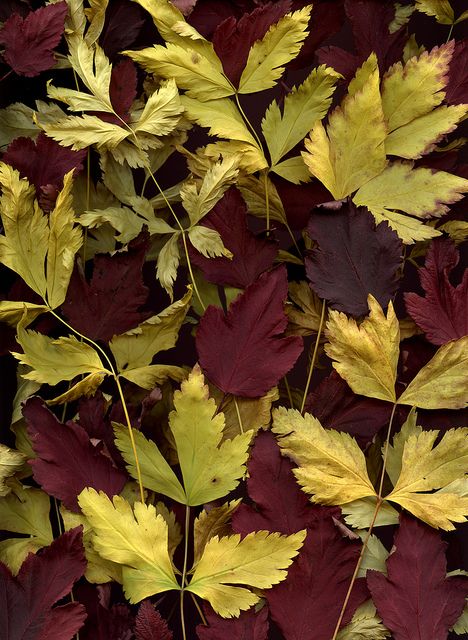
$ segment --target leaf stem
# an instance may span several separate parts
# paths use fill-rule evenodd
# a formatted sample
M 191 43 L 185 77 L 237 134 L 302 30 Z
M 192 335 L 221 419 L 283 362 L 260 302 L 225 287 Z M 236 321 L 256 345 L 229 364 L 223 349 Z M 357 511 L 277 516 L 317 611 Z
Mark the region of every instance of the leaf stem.
M 387 462 L 391 430 L 396 409 L 397 403 L 395 402 L 392 409 L 386 438 L 383 459 L 383 465 L 380 479 L 379 488 L 376 504 L 368 531 L 362 545 L 358 560 L 351 579 L 340 613 L 333 635 L 331 640 L 336 640 L 347 606 L 365 554 L 369 540 L 376 522 L 379 511 L 384 501 L 382 494 Z
M 263 170 L 264 181 L 265 199 L 266 221 L 267 231 L 266 235 L 269 236 L 270 234 L 270 204 L 269 200 L 268 177 L 268 170 Z
M 324 322 L 326 306 L 326 301 L 322 299 L 322 306 L 320 322 L 315 342 L 314 349 L 309 369 L 308 377 L 304 391 L 300 412 L 303 414 L 307 396 L 309 391 L 312 375 L 315 365 L 319 345 Z
M 295 408 L 293 399 L 289 383 L 286 375 L 285 374 L 284 379 L 285 387 L 286 389 L 290 405 L 290 406 L 293 410 Z
M 455 22 L 453 22 L 450 27 L 446 42 L 446 44 L 448 43 L 452 35 L 455 24 Z
M 237 398 L 233 395 L 232 397 L 233 399 L 237 415 L 239 425 L 241 434 L 244 434 L 244 430 L 241 416 L 237 400 Z
M 236 90 L 235 96 L 236 103 L 240 113 L 246 124 L 252 133 L 258 145 L 259 149 L 264 155 L 264 151 L 262 143 L 255 129 L 248 118 L 244 111 L 240 102 L 238 93 Z
M 190 506 L 186 504 L 185 517 L 185 526 L 184 549 L 184 557 L 182 577 L 182 584 L 180 592 L 180 612 L 182 632 L 183 640 L 187 640 L 185 623 L 184 606 L 184 596 L 187 572 L 188 554 L 188 546 L 190 523 Z

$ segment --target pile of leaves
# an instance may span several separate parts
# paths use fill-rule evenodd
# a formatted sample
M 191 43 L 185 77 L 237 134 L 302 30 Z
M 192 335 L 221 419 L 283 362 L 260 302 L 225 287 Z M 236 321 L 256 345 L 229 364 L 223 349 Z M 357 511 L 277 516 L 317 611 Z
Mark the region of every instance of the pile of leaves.
M 468 230 L 464 197 L 468 187 L 464 124 L 468 111 L 468 12 L 461 1 L 435 0 L 316 0 L 237 0 L 5 0 L 1 3 L 0 208 L 0 633 L 2 640 L 384 640 L 443 640 L 468 634 L 468 572 L 463 550 L 468 512 L 468 430 L 466 426 L 468 375 L 468 280 L 463 262 Z

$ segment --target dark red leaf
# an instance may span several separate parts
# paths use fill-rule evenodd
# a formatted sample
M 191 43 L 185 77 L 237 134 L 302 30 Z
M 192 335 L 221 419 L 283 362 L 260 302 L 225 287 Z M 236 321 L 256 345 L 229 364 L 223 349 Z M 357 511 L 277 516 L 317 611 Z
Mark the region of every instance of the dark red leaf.
M 138 310 L 146 301 L 148 290 L 142 280 L 142 270 L 148 245 L 148 234 L 143 234 L 130 243 L 128 249 L 113 255 L 99 254 L 94 257 L 93 274 L 90 282 L 87 281 L 81 265 L 77 263 L 71 278 L 65 302 L 62 308 L 64 313 L 74 328 L 95 340 L 109 341 L 114 335 L 122 333 L 138 325 L 147 316 Z
M 287 318 L 283 309 L 283 304 L 287 296 L 287 277 L 286 268 L 282 267 L 262 275 L 241 294 L 230 306 L 226 316 L 219 307 L 209 306 L 199 324 L 196 340 L 200 363 L 208 378 L 225 393 L 248 397 L 257 397 L 263 395 L 270 389 L 293 367 L 303 348 L 302 339 L 298 337 L 282 337 L 287 324 Z
M 59 144 L 55 141 L 41 133 L 35 141 L 24 137 L 16 138 L 8 147 L 2 160 L 19 171 L 22 177 L 26 177 L 36 188 L 40 205 L 43 205 L 44 199 L 50 200 L 49 196 L 52 191 L 52 205 L 58 192 L 62 188 L 64 175 L 75 168 L 75 175 L 83 169 L 83 161 L 87 154 L 87 150 L 74 151 Z M 44 210 L 50 210 L 51 206 L 43 206 Z
M 80 631 L 80 640 L 133 640 L 134 617 L 128 605 L 120 603 L 112 604 L 112 588 L 111 583 L 96 585 L 83 581 L 74 588 L 74 595 L 76 600 L 85 605 L 87 617 L 84 627 Z
M 29 12 L 31 8 L 29 0 L 2 0 L 0 7 L 0 22 L 4 22 L 14 13 L 20 14 L 22 16 L 26 16 Z
M 453 286 L 449 277 L 451 272 L 457 265 L 459 261 L 459 252 L 456 246 L 451 240 L 441 238 L 433 241 L 427 253 L 424 267 L 419 270 L 421 283 L 426 295 L 421 297 L 415 293 L 405 293 L 404 296 L 407 310 L 417 324 L 425 332 L 427 340 L 436 345 L 441 345 L 464 336 L 468 334 L 468 271 L 464 272 L 463 279 L 457 286 Z
M 348 433 L 356 439 L 361 446 L 366 446 L 383 427 L 388 424 L 392 407 L 386 402 L 365 397 L 354 394 L 346 383 L 334 370 L 307 398 L 305 409 L 319 420 L 324 427 Z
M 213 45 L 217 54 L 222 61 L 225 74 L 233 84 L 237 86 L 246 63 L 250 49 L 254 42 L 263 38 L 271 25 L 275 23 L 289 11 L 291 4 L 290 0 L 279 0 L 275 2 L 269 2 L 251 12 L 245 14 L 238 20 L 231 16 L 218 25 L 213 36 Z
M 460 577 L 446 577 L 445 543 L 441 539 L 439 532 L 413 518 L 402 515 L 394 540 L 395 551 L 387 559 L 387 576 L 374 570 L 367 572 L 367 582 L 379 615 L 385 624 L 391 631 L 395 640 L 441 640 L 447 638 L 448 631 L 461 615 L 468 592 L 468 579 Z
M 203 225 L 219 232 L 227 249 L 233 253 L 233 258 L 206 258 L 192 247 L 191 252 L 191 259 L 203 272 L 206 279 L 216 284 L 244 288 L 253 282 L 263 272 L 272 266 L 277 253 L 277 248 L 274 243 L 257 237 L 247 228 L 247 209 L 244 201 L 237 188 L 231 188 L 209 214 L 203 219 Z
M 186 16 L 190 15 L 194 8 L 197 3 L 197 0 L 173 0 L 173 4 Z
M 127 479 L 126 474 L 114 467 L 110 459 L 93 446 L 85 430 L 80 426 L 72 422 L 62 424 L 37 396 L 26 401 L 22 412 L 26 419 L 28 434 L 37 457 L 30 461 L 34 478 L 49 494 L 61 500 L 66 507 L 75 512 L 79 511 L 77 496 L 87 486 L 103 491 L 109 496 L 119 494 Z
M 118 53 L 126 49 L 134 48 L 134 45 L 145 23 L 145 19 L 151 20 L 148 14 L 138 5 L 128 0 L 113 0 L 109 4 L 106 10 L 106 18 L 104 27 L 100 37 L 99 42 L 108 57 L 113 60 Z
M 209 626 L 198 625 L 196 630 L 199 640 L 268 640 L 268 608 L 265 606 L 257 613 L 253 607 L 247 611 L 242 612 L 238 618 L 230 619 L 226 619 L 222 618 L 210 610 L 205 609 L 206 618 Z
M 146 600 L 140 605 L 135 622 L 135 640 L 172 640 L 173 636 L 172 632 L 169 629 L 166 622 L 150 601 Z
M 281 455 L 280 449 L 272 432 L 260 432 L 256 438 L 248 464 L 249 476 L 247 482 L 247 488 L 250 499 L 255 503 L 255 507 L 242 503 L 234 513 L 232 517 L 232 526 L 234 531 L 245 535 L 255 530 L 277 531 L 283 534 L 290 534 L 295 533 L 306 527 L 313 519 L 313 511 L 306 495 L 300 488 L 296 481 L 292 472 L 293 465 L 289 459 Z
M 13 577 L 5 565 L 0 563 L 0 627 L 3 640 L 71 640 L 82 625 L 86 617 L 85 608 L 79 603 L 72 603 L 52 609 L 54 604 L 69 593 L 75 583 L 83 574 L 86 569 L 86 562 L 82 541 L 82 528 L 78 527 L 68 531 L 52 542 L 50 546 L 35 554 L 29 554 L 21 567 L 17 577 Z
M 255 0 L 198 0 L 196 5 L 188 20 L 198 31 L 208 39 L 212 40 L 216 27 L 221 23 L 228 18 L 233 17 L 237 19 L 241 18 L 244 13 L 252 11 L 257 3 Z
M 0 31 L 0 42 L 5 48 L 3 56 L 7 63 L 17 74 L 32 77 L 54 66 L 56 61 L 52 50 L 59 44 L 64 30 L 64 24 L 68 9 L 67 2 L 60 2 L 55 4 L 51 4 L 31 12 L 24 18 L 15 12 L 5 23 Z
M 448 104 L 461 104 L 468 103 L 468 39 L 456 42 L 453 56 L 450 64 L 449 79 L 446 91 L 446 95 L 445 99 Z
M 333 199 L 332 195 L 321 183 L 314 179 L 310 183 L 298 185 L 293 184 L 279 177 L 272 174 L 272 180 L 276 187 L 284 207 L 288 223 L 291 228 L 296 230 L 298 229 L 302 230 L 306 226 L 311 214 L 312 209 L 321 204 L 326 203 Z
M 121 61 L 112 68 L 111 78 L 109 90 L 112 105 L 117 115 L 103 112 L 93 112 L 103 120 L 122 127 L 122 120 L 128 123 L 130 116 L 129 112 L 137 93 L 137 72 L 133 61 L 126 59 Z
M 318 243 L 306 259 L 306 272 L 312 288 L 319 296 L 329 301 L 332 308 L 357 317 L 368 313 L 367 297 L 369 293 L 374 296 L 382 307 L 386 307 L 396 291 L 398 282 L 397 271 L 401 263 L 402 244 L 396 233 L 384 222 L 376 226 L 372 215 L 364 208 L 356 208 L 353 204 L 344 206 L 336 212 L 315 210 L 309 221 L 308 228 L 309 236 Z

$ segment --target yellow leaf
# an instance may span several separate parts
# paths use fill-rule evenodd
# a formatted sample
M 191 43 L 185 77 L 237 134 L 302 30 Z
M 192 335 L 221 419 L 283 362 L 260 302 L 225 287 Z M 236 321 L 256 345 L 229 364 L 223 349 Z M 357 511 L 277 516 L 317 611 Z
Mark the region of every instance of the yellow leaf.
M 139 118 L 136 122 L 131 122 L 132 127 L 136 134 L 144 132 L 156 136 L 164 136 L 172 133 L 179 123 L 183 110 L 175 81 L 173 78 L 165 82 L 149 97 Z
M 312 71 L 302 84 L 295 88 L 285 96 L 282 114 L 277 102 L 273 101 L 268 108 L 262 123 L 262 130 L 269 150 L 272 167 L 278 164 L 281 159 L 292 149 L 304 139 L 317 120 L 321 120 L 326 114 L 330 105 L 337 80 L 340 76 L 332 69 L 322 65 Z
M 228 99 L 211 100 L 207 102 L 202 102 L 182 95 L 181 102 L 185 109 L 188 118 L 203 127 L 209 128 L 210 135 L 214 135 L 236 141 L 246 142 L 254 147 L 259 148 L 257 142 L 248 128 L 234 102 Z
M 72 190 L 73 186 L 73 170 L 65 175 L 62 189 L 57 198 L 54 208 L 50 214 L 49 219 L 50 229 L 47 258 L 47 302 L 53 310 L 64 302 L 75 261 L 75 255 L 79 250 L 83 241 L 80 227 L 74 227 L 74 216 Z
M 78 499 L 81 508 L 93 529 L 92 544 L 96 551 L 104 558 L 123 565 L 122 570 L 123 585 L 126 597 L 132 603 L 136 603 L 147 597 L 173 589 L 179 589 L 168 552 L 168 527 L 163 515 L 157 515 L 155 507 L 136 502 L 133 509 L 121 496 L 114 496 L 112 503 L 104 492 L 97 493 L 94 489 L 87 488 L 82 491 Z
M 312 8 L 311 4 L 299 10 L 287 14 L 275 24 L 271 25 L 264 37 L 253 44 L 250 50 L 245 68 L 242 73 L 239 84 L 239 93 L 243 94 L 261 91 L 273 87 L 283 72 L 285 65 L 297 56 L 308 33 L 307 29 Z
M 234 88 L 224 74 L 221 61 L 213 56 L 209 58 L 193 48 L 185 48 L 178 44 L 168 42 L 166 46 L 158 45 L 137 51 L 124 51 L 123 53 L 142 66 L 145 70 L 167 79 L 174 78 L 179 88 L 186 90 L 189 97 L 202 101 L 206 101 L 226 97 L 234 94 Z
M 208 144 L 204 149 L 205 156 L 216 160 L 221 156 L 224 158 L 235 157 L 238 164 L 238 168 L 246 174 L 251 174 L 266 168 L 268 164 L 263 153 L 259 148 L 238 140 L 221 140 L 214 143 Z
M 223 241 L 220 235 L 216 230 L 202 226 L 196 226 L 189 229 L 188 236 L 190 241 L 195 248 L 206 257 L 223 257 L 232 258 L 233 254 L 224 246 Z
M 397 432 L 393 438 L 393 444 L 388 447 L 386 467 L 386 471 L 393 485 L 395 485 L 401 472 L 403 452 L 406 441 L 413 435 L 420 435 L 422 432 L 422 427 L 417 426 L 417 414 L 415 408 L 413 407 L 408 416 L 405 422 L 398 433 Z M 382 452 L 385 451 L 383 447 Z
M 91 346 L 71 336 L 54 339 L 34 331 L 24 329 L 21 322 L 17 329 L 17 340 L 25 353 L 11 352 L 22 363 L 31 367 L 31 371 L 22 375 L 25 379 L 55 385 L 64 380 L 71 380 L 77 376 L 90 373 L 100 373 L 111 374 L 104 367 L 98 354 Z
M 80 150 L 92 145 L 96 144 L 98 149 L 104 147 L 113 150 L 129 135 L 129 131 L 117 125 L 106 122 L 95 116 L 85 115 L 83 116 L 70 116 L 63 120 L 52 123 L 43 123 L 41 126 L 47 135 L 65 146 L 70 146 L 74 150 Z
M 377 301 L 370 294 L 368 300 L 370 313 L 359 326 L 353 318 L 349 318 L 343 313 L 330 309 L 327 325 L 327 334 L 330 342 L 325 347 L 326 354 L 334 361 L 333 366 L 355 393 L 392 402 L 396 400 L 395 390 L 396 372 L 399 354 L 399 324 L 390 301 L 386 317 Z
M 157 353 L 170 349 L 175 346 L 180 329 L 189 308 L 192 293 L 190 288 L 183 297 L 156 315 L 151 317 L 130 331 L 113 337 L 109 345 L 116 361 L 118 372 L 122 374 L 151 364 L 152 359 Z
M 265 179 L 260 179 L 254 176 L 248 176 L 240 179 L 237 185 L 247 205 L 249 213 L 258 217 L 263 218 L 266 216 L 265 205 L 266 194 L 268 193 L 270 220 L 275 220 L 287 225 L 287 220 L 286 215 L 282 201 L 274 184 L 268 175 Z
M 311 176 L 302 156 L 295 156 L 295 157 L 284 160 L 275 165 L 271 170 L 278 175 L 287 180 L 295 184 L 298 184 L 311 181 Z
M 386 153 L 408 159 L 416 159 L 431 152 L 439 141 L 447 134 L 453 131 L 468 111 L 468 105 L 453 105 L 451 106 L 442 106 L 427 114 L 423 115 L 391 132 L 385 142 Z
M 104 27 L 106 15 L 106 10 L 110 0 L 89 0 L 89 8 L 84 9 L 84 12 L 89 22 L 89 26 L 86 35 L 86 42 L 90 45 L 94 44 L 98 39 Z
M 215 536 L 209 540 L 197 565 L 187 590 L 209 601 L 214 610 L 223 617 L 234 617 L 239 615 L 240 611 L 246 610 L 259 601 L 261 597 L 247 588 L 267 589 L 285 579 L 287 574 L 286 570 L 301 547 L 306 534 L 305 530 L 289 536 L 263 531 L 251 533 L 241 540 L 240 534 L 219 538 Z M 232 586 L 240 584 L 245 586 Z
M 205 174 L 201 182 L 194 180 L 189 181 L 184 184 L 180 190 L 180 196 L 182 200 L 182 204 L 189 215 L 191 225 L 195 225 L 209 212 L 210 212 L 231 185 L 234 184 L 238 175 L 238 169 L 235 157 L 231 157 L 212 164 L 212 165 Z
M 416 8 L 417 10 L 430 16 L 434 16 L 440 24 L 452 25 L 455 21 L 453 8 L 451 6 L 449 0 L 416 0 Z
M 407 25 L 411 16 L 415 12 L 415 7 L 410 5 L 403 5 L 399 3 L 395 3 L 395 17 L 389 25 L 389 33 L 393 34 L 397 32 L 401 27 Z
M 379 175 L 360 188 L 353 198 L 353 202 L 359 206 L 366 206 L 374 216 L 377 223 L 386 220 L 405 243 L 410 244 L 414 241 L 427 239 L 441 234 L 436 230 L 426 227 L 419 221 L 395 212 L 398 211 L 420 218 L 440 217 L 448 211 L 448 204 L 459 201 L 468 190 L 468 180 L 442 171 L 435 172 L 423 167 L 413 168 L 412 163 L 395 162 L 390 165 Z
M 314 292 L 306 281 L 289 283 L 289 296 L 294 305 L 288 304 L 285 310 L 288 317 L 288 326 L 287 331 L 288 335 L 297 335 L 306 336 L 317 332 L 319 328 L 321 318 L 322 302 Z
M 208 510 L 203 509 L 198 517 L 194 520 L 194 566 L 199 561 L 209 540 L 215 536 L 221 537 L 229 535 L 231 529 L 229 525 L 232 516 L 242 500 L 238 499 L 224 504 L 218 507 L 213 507 Z
M 376 609 L 371 600 L 369 600 L 357 608 L 350 622 L 340 630 L 337 636 L 337 640 L 364 640 L 372 638 L 372 640 L 384 640 L 390 637 L 390 632 L 383 624 L 376 612 Z
M 466 393 L 468 377 L 468 336 L 458 340 L 450 342 L 440 347 L 431 360 L 421 369 L 410 383 L 398 400 L 398 404 L 405 404 L 425 409 L 459 409 L 467 406 L 467 397 Z
M 357 529 L 368 529 L 374 520 L 375 509 L 377 497 L 367 497 L 346 504 L 341 507 L 345 522 L 350 526 Z M 399 523 L 399 514 L 388 502 L 383 502 L 373 525 L 378 526 L 394 525 Z
M 357 576 L 365 578 L 368 570 L 376 570 L 386 574 L 387 572 L 386 561 L 389 556 L 389 553 L 384 545 L 376 535 L 371 534 L 368 540 L 362 563 Z M 367 535 L 367 531 L 364 530 L 356 532 L 364 542 Z
M 293 470 L 296 477 L 303 490 L 312 495 L 311 501 L 323 504 L 345 504 L 363 497 L 375 495 L 375 490 L 368 476 L 364 455 L 354 439 L 347 433 L 324 429 L 318 420 L 309 414 L 302 415 L 299 411 L 282 407 L 273 410 L 273 432 L 279 436 L 279 443 L 283 453 L 292 458 L 299 466 Z
M 468 239 L 468 221 L 456 220 L 452 220 L 440 226 L 439 230 L 444 232 L 448 234 L 451 239 L 457 244 L 463 242 Z
M 446 431 L 439 443 L 434 447 L 435 442 L 439 435 L 439 431 L 426 431 L 410 435 L 404 445 L 401 472 L 395 487 L 385 499 L 397 503 L 428 524 L 446 530 L 454 529 L 452 522 L 464 522 L 468 513 L 468 498 L 454 493 L 442 492 L 438 490 L 463 477 L 468 467 L 468 427 Z
M 423 52 L 418 58 L 412 58 L 404 65 L 400 62 L 393 65 L 385 74 L 382 84 L 382 104 L 389 132 L 393 131 L 419 117 L 428 113 L 441 103 L 445 95 L 443 90 L 447 81 L 449 67 L 454 47 L 453 42 L 433 49 L 429 52 Z
M 21 301 L 0 301 L 0 321 L 15 327 L 25 315 L 26 319 L 25 325 L 32 323 L 38 316 L 47 311 L 48 307 L 44 305 L 40 305 Z
M 5 445 L 0 443 L 0 497 L 7 495 L 12 489 L 4 483 L 6 479 L 14 475 L 24 465 L 26 458 L 21 452 L 11 449 Z
M 386 161 L 384 144 L 386 131 L 379 88 L 379 72 L 375 54 L 371 54 L 369 58 L 357 72 L 348 94 L 342 102 L 330 115 L 327 129 L 319 122 L 313 128 L 305 142 L 307 151 L 302 153 L 304 160 L 312 175 L 319 179 L 337 200 L 346 197 L 383 171 Z
M 171 301 L 173 300 L 173 284 L 177 276 L 177 271 L 180 261 L 179 241 L 181 237 L 181 232 L 175 232 L 165 244 L 160 251 L 157 260 L 156 276 L 161 285 L 166 291 L 170 297 Z
M 65 101 L 72 110 L 96 110 L 114 114 L 114 109 L 112 105 L 109 92 L 111 79 L 112 67 L 102 48 L 97 44 L 91 47 L 84 41 L 74 41 L 70 45 L 70 52 L 69 59 L 74 70 L 92 95 L 79 91 L 58 88 L 48 87 L 50 97 Z
M 0 110 L 0 145 L 2 148 L 8 146 L 11 141 L 19 137 L 25 137 L 34 138 L 39 134 L 40 130 L 33 120 L 34 111 L 29 107 L 19 102 L 15 102 Z
M 102 371 L 89 374 L 80 380 L 74 385 L 66 391 L 58 396 L 46 401 L 49 406 L 68 403 L 83 397 L 89 397 L 93 396 L 103 381 L 107 374 L 108 373 Z
M 46 216 L 41 212 L 35 199 L 35 188 L 26 180 L 20 178 L 19 172 L 8 165 L 0 162 L 0 184 L 2 188 L 2 195 L 0 201 L 0 211 L 5 235 L 0 236 L 0 261 L 19 275 L 25 282 L 31 288 L 43 298 L 45 298 L 47 285 L 44 266 L 48 247 L 49 231 Z
M 153 390 L 156 385 L 161 385 L 169 379 L 179 382 L 183 380 L 186 376 L 185 370 L 181 367 L 170 365 L 150 365 L 122 372 L 120 376 L 147 390 Z

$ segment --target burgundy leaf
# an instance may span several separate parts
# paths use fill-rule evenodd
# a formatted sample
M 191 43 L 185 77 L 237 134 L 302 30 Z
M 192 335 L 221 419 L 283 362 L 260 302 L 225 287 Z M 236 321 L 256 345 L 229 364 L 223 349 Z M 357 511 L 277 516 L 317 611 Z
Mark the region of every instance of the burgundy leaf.
M 107 415 L 107 402 L 100 389 L 91 397 L 81 397 L 78 404 L 79 425 L 85 429 L 90 439 L 96 440 L 100 440 L 104 445 L 113 460 L 119 468 L 125 469 L 125 465 L 120 452 L 115 444 L 114 433 L 112 426 L 111 415 Z M 122 415 L 124 422 L 126 418 Z M 117 406 L 113 405 L 112 409 Z
M 35 554 L 29 554 L 21 567 L 17 577 L 13 577 L 5 565 L 0 563 L 0 628 L 2 632 L 2 640 L 70 640 L 81 627 L 86 617 L 85 609 L 80 603 L 72 603 L 52 609 L 53 605 L 69 593 L 75 583 L 83 574 L 86 569 L 86 562 L 82 541 L 82 528 L 78 527 L 68 531 L 52 542 L 50 546 Z
M 122 333 L 136 326 L 148 316 L 138 310 L 146 301 L 148 290 L 142 280 L 142 270 L 149 242 L 147 234 L 142 234 L 130 243 L 128 249 L 113 255 L 97 254 L 93 261 L 93 274 L 90 282 L 87 281 L 81 265 L 77 264 L 71 278 L 65 302 L 62 308 L 64 313 L 75 329 L 95 340 L 109 341 L 114 335 Z
M 44 200 L 49 201 L 51 191 L 53 195 L 52 202 L 54 202 L 58 191 L 62 188 L 64 175 L 73 169 L 77 175 L 83 168 L 83 161 L 86 156 L 87 150 L 74 151 L 59 144 L 41 133 L 35 141 L 29 138 L 23 137 L 17 138 L 10 143 L 3 157 L 3 161 L 10 165 L 19 171 L 22 177 L 26 177 L 36 188 L 40 205 L 42 205 Z M 47 211 L 51 209 L 50 205 L 42 208 Z
M 348 433 L 354 437 L 361 446 L 365 447 L 384 426 L 388 424 L 392 407 L 386 402 L 354 394 L 344 380 L 334 371 L 322 381 L 315 391 L 308 395 L 305 407 L 306 411 L 318 419 L 324 427 Z
M 63 425 L 38 397 L 32 397 L 24 404 L 23 413 L 26 419 L 28 434 L 37 457 L 30 461 L 34 478 L 49 494 L 61 500 L 66 507 L 75 512 L 79 511 L 77 496 L 86 486 L 104 491 L 109 497 L 118 494 L 122 490 L 127 478 L 126 474 L 114 467 L 110 459 L 93 446 L 85 430 L 71 421 Z
M 364 208 L 357 208 L 353 205 L 348 205 L 335 212 L 318 210 L 312 214 L 308 226 L 309 236 L 319 244 L 306 259 L 306 272 L 312 288 L 319 296 L 329 301 L 332 308 L 357 317 L 368 313 L 367 297 L 369 293 L 374 296 L 382 307 L 386 307 L 396 291 L 398 282 L 397 271 L 401 263 L 402 244 L 396 233 L 384 222 L 376 226 L 372 215 Z
M 197 3 L 197 0 L 173 0 L 173 4 L 186 16 L 190 15 L 194 8 Z
M 0 7 L 0 22 L 4 22 L 14 13 L 20 14 L 22 16 L 26 16 L 29 12 L 31 8 L 29 0 L 2 0 Z
M 190 252 L 192 260 L 203 272 L 206 279 L 216 284 L 244 288 L 253 282 L 263 272 L 272 266 L 277 253 L 277 248 L 275 244 L 266 240 L 258 238 L 247 227 L 247 209 L 244 201 L 236 188 L 231 188 L 209 214 L 203 219 L 203 225 L 219 232 L 226 248 L 233 252 L 233 258 L 206 258 L 192 247 Z
M 146 18 L 150 21 L 149 15 L 145 13 L 141 7 L 128 0 L 113 0 L 109 4 L 106 10 L 106 18 L 104 27 L 100 37 L 99 42 L 108 57 L 113 60 L 118 53 L 123 50 L 133 48 L 136 41 L 145 23 Z
M 468 579 L 460 577 L 446 577 L 445 543 L 441 539 L 439 532 L 409 516 L 402 515 L 394 540 L 395 551 L 387 559 L 387 576 L 374 570 L 367 572 L 367 582 L 379 615 L 393 634 L 394 640 L 441 640 L 447 638 L 448 631 L 461 615 L 468 592 Z
M 150 601 L 146 600 L 140 605 L 135 622 L 135 640 L 172 640 L 173 636 L 172 632 L 169 629 L 166 622 Z
M 112 69 L 109 91 L 112 105 L 117 115 L 103 112 L 95 113 L 103 120 L 122 127 L 122 120 L 127 123 L 130 118 L 129 112 L 133 102 L 137 94 L 137 72 L 133 61 L 126 59 L 116 64 Z
M 134 626 L 134 617 L 128 605 L 119 603 L 112 604 L 112 590 L 111 583 L 100 585 L 92 585 L 87 582 L 81 582 L 74 590 L 74 597 L 86 607 L 87 617 L 84 627 L 80 631 L 80 640 L 134 640 L 133 630 Z
M 223 64 L 225 74 L 234 85 L 238 86 L 243 69 L 246 65 L 249 52 L 254 42 L 263 38 L 271 25 L 275 23 L 289 11 L 291 4 L 290 0 L 279 0 L 275 2 L 269 2 L 249 13 L 244 14 L 238 21 L 232 16 L 228 18 L 218 25 L 213 36 L 213 45 L 216 52 Z
M 244 13 L 253 11 L 258 3 L 254 0 L 198 0 L 198 1 L 188 20 L 202 35 L 211 40 L 218 25 L 228 18 L 233 17 L 237 19 L 241 18 Z
M 287 277 L 286 268 L 282 267 L 262 275 L 241 294 L 230 306 L 226 316 L 219 307 L 209 306 L 199 324 L 196 340 L 200 363 L 210 381 L 220 388 L 223 392 L 246 397 L 257 397 L 263 395 L 270 389 L 293 367 L 303 348 L 302 339 L 298 337 L 282 337 L 287 324 L 287 318 L 283 309 L 283 304 L 287 296 Z
M 64 24 L 68 9 L 67 3 L 65 1 L 48 5 L 31 12 L 24 18 L 15 12 L 5 23 L 0 31 L 0 42 L 5 48 L 3 56 L 7 63 L 17 74 L 32 77 L 54 66 L 56 61 L 52 50 L 59 44 L 64 30 Z
M 468 103 L 468 39 L 456 42 L 453 56 L 450 64 L 449 79 L 446 90 L 446 95 L 445 99 L 448 104 L 463 104 Z
M 407 310 L 417 324 L 425 333 L 428 340 L 435 345 L 442 345 L 450 341 L 463 337 L 468 334 L 468 270 L 464 272 L 462 281 L 457 286 L 453 286 L 449 277 L 451 272 L 457 265 L 459 261 L 459 252 L 456 246 L 451 240 L 441 238 L 433 241 L 427 253 L 424 267 L 419 270 L 421 283 L 426 295 L 421 297 L 415 293 L 405 293 L 404 296 Z
M 285 534 L 295 533 L 306 527 L 313 519 L 313 511 L 306 495 L 299 487 L 292 472 L 293 465 L 289 459 L 281 455 L 280 449 L 275 438 L 271 432 L 260 432 L 256 438 L 248 465 L 249 476 L 247 482 L 247 489 L 250 499 L 255 503 L 255 507 L 242 503 L 234 513 L 232 517 L 232 526 L 234 531 L 245 535 L 255 530 L 264 530 L 275 531 Z
M 206 617 L 209 626 L 198 625 L 196 630 L 199 640 L 268 640 L 268 609 L 265 605 L 258 613 L 253 607 L 247 611 L 242 612 L 238 618 L 230 619 L 225 619 L 220 617 L 211 610 L 205 609 Z

